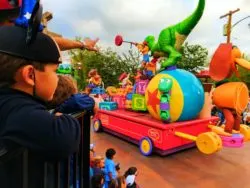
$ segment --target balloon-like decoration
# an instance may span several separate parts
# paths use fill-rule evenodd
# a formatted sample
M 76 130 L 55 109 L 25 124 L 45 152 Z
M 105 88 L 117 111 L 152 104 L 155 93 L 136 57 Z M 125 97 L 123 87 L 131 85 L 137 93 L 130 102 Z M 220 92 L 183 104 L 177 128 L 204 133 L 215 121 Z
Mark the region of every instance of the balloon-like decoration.
M 123 40 L 123 37 L 121 35 L 117 35 L 115 38 L 115 42 L 116 46 L 121 46 L 123 42 L 124 43 L 128 43 L 132 45 L 130 46 L 135 45 L 137 44 L 135 42 L 127 41 Z
M 30 20 L 34 9 L 37 3 L 39 4 L 40 2 L 40 0 L 22 0 L 22 4 L 19 16 L 15 21 L 15 23 L 18 27 L 19 26 L 26 28 L 29 26 L 29 20 Z M 39 26 L 39 31 L 42 31 L 43 29 L 43 27 L 41 23 Z

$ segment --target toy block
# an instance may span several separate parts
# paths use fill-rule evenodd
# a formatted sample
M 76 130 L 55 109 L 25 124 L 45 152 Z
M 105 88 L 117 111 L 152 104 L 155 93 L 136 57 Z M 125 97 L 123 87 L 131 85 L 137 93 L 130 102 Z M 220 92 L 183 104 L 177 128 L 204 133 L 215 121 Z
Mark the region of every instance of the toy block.
M 91 92 L 91 94 L 104 94 L 105 92 L 104 88 L 98 87 L 94 88 L 93 88 Z
M 133 93 L 128 93 L 126 96 L 127 101 L 128 100 L 132 100 Z
M 141 80 L 138 82 L 137 83 L 136 93 L 143 95 L 144 95 L 149 81 L 147 80 Z
M 126 100 L 125 103 L 125 109 L 132 109 L 132 100 Z
M 117 108 L 117 103 L 115 102 L 100 102 L 99 105 L 99 109 L 113 111 L 111 110 L 116 110 Z
M 146 111 L 147 109 L 145 98 L 145 96 L 137 94 L 133 94 L 132 101 L 132 109 L 136 111 Z
M 125 100 L 126 100 L 125 96 L 123 96 L 115 95 L 113 98 L 113 102 L 116 102 L 118 104 L 118 108 L 120 109 L 124 109 L 125 107 Z

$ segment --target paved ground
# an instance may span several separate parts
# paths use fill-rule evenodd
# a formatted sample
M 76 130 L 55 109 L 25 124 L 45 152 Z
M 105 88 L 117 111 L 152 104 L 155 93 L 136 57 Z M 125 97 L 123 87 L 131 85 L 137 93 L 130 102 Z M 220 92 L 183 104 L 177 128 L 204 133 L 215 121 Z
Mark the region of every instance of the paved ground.
M 208 156 L 201 153 L 195 148 L 184 151 L 170 156 L 162 157 L 156 155 L 156 154 L 151 157 L 145 157 L 140 154 L 137 146 L 117 138 L 106 133 L 92 133 L 92 140 L 96 145 L 96 149 L 98 154 L 104 155 L 107 148 L 116 148 L 117 154 L 115 161 L 120 162 L 122 171 L 131 166 L 136 166 L 139 170 L 138 182 L 141 188 L 170 188 L 174 187 L 179 188 L 236 188 L 250 188 L 250 143 L 245 144 L 244 148 L 238 149 L 228 149 L 226 148 L 215 154 Z

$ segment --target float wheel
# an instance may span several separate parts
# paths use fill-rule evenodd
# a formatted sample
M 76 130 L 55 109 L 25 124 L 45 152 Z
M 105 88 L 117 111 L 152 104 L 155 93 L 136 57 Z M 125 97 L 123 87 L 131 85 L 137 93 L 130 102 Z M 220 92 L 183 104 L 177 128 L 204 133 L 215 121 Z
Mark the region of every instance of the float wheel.
M 244 141 L 246 141 L 250 140 L 250 127 L 246 125 L 242 124 L 240 126 L 240 132 L 244 137 Z
M 94 120 L 93 123 L 93 130 L 96 132 L 100 132 L 102 128 L 101 123 L 102 122 L 98 119 L 96 120 Z
M 140 148 L 140 152 L 145 156 L 150 156 L 152 154 L 153 150 L 153 144 L 150 138 L 146 137 L 143 137 L 140 141 L 140 145 L 139 143 Z
M 198 136 L 196 142 L 197 147 L 199 150 L 201 152 L 205 154 L 212 154 L 218 151 L 222 148 L 222 141 L 221 139 L 216 133 L 212 132 L 205 132 L 207 133 L 203 133 L 199 135 Z

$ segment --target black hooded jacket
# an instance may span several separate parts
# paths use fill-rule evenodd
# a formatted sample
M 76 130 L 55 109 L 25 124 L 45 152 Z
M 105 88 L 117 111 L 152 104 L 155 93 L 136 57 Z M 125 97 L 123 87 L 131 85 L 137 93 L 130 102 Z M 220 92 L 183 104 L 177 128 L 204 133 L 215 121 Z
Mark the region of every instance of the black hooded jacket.
M 43 169 L 45 161 L 49 161 L 48 170 L 48 181 L 52 178 L 54 164 L 59 161 L 69 156 L 73 153 L 78 150 L 80 139 L 80 126 L 78 121 L 74 118 L 68 115 L 56 116 L 48 112 L 42 101 L 38 100 L 27 94 L 17 90 L 11 89 L 0 89 L 0 188 L 19 188 L 24 183 L 22 182 L 23 172 L 22 149 L 28 149 L 28 188 L 38 188 L 42 186 L 44 172 Z M 46 187 L 54 187 L 52 184 Z M 8 154 L 4 154 L 6 150 Z

